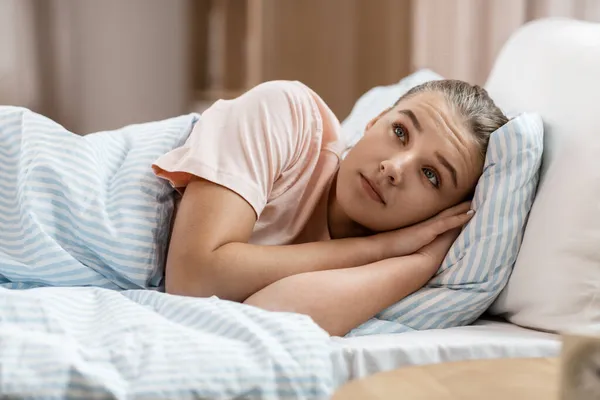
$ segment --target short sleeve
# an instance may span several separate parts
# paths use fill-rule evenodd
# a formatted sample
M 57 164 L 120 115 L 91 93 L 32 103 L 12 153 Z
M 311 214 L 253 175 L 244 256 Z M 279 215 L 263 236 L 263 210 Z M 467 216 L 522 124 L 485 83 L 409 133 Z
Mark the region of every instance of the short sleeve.
M 317 106 L 308 88 L 299 82 L 287 81 L 272 81 L 261 84 L 232 100 L 219 100 L 202 114 L 184 145 L 160 157 L 152 166 L 156 175 L 169 181 L 181 193 L 194 175 L 228 188 L 242 197 L 252 206 L 258 217 L 264 208 L 276 181 L 298 157 L 302 148 L 308 145 L 317 131 L 323 130 Z

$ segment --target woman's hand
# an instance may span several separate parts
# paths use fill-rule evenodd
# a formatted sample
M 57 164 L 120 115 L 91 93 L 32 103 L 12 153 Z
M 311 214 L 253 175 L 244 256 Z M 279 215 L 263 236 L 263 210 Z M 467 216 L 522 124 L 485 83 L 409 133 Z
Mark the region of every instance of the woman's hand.
M 374 235 L 373 239 L 377 241 L 382 247 L 383 259 L 388 258 L 409 255 L 419 251 L 430 244 L 435 246 L 425 252 L 433 251 L 436 255 L 439 247 L 443 247 L 452 234 L 447 235 L 441 238 L 439 242 L 435 239 L 448 232 L 453 232 L 456 228 L 460 228 L 470 220 L 473 214 L 470 210 L 470 202 L 464 202 L 447 209 L 427 220 L 409 227 L 399 229 Z M 452 243 L 456 239 L 457 233 L 456 235 L 446 250 L 447 251 Z
M 452 245 L 458 237 L 461 231 L 461 228 L 455 228 L 440 235 L 433 241 L 429 244 L 418 250 L 416 254 L 424 256 L 427 260 L 425 265 L 429 268 L 432 276 L 437 272 Z
M 332 336 L 342 336 L 377 313 L 402 299 L 422 287 L 434 276 L 448 251 L 460 233 L 462 227 L 470 218 L 472 214 L 466 215 L 470 204 L 464 203 L 445 210 L 429 220 L 405 229 L 383 233 L 369 237 L 384 241 L 389 239 L 388 246 L 395 246 L 395 252 L 405 251 L 411 254 L 404 256 L 392 256 L 388 258 L 357 267 L 325 270 L 302 273 L 284 278 L 255 293 L 244 302 L 267 310 L 302 313 L 308 315 Z

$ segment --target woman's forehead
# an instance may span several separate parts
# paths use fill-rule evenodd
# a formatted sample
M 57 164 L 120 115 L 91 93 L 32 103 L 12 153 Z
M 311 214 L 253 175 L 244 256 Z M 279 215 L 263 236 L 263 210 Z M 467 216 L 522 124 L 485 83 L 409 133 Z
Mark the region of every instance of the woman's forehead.
M 408 118 L 412 126 L 420 133 L 429 133 L 442 132 L 458 136 L 461 141 L 468 140 L 467 130 L 463 118 L 454 111 L 448 104 L 443 94 L 436 92 L 423 92 L 414 95 L 402 100 L 395 105 L 391 111 L 394 118 L 400 115 Z
M 407 116 L 411 122 L 411 126 L 417 128 L 421 127 L 419 134 L 424 132 L 441 135 L 442 139 L 450 135 L 450 140 L 459 142 L 465 147 L 478 147 L 475 138 L 471 133 L 466 120 L 458 111 L 458 110 L 450 105 L 442 93 L 433 91 L 418 93 L 400 101 L 396 105 L 392 110 L 395 119 L 398 115 Z
M 436 92 L 421 92 L 402 100 L 393 108 L 392 112 L 403 116 L 409 120 L 410 127 L 417 131 L 416 135 L 426 137 L 427 149 L 431 152 L 440 152 L 468 182 L 472 180 L 465 176 L 478 169 L 478 148 L 473 136 L 469 132 L 463 118 L 450 107 L 443 94 Z
M 426 113 L 423 117 L 432 116 L 429 114 L 441 114 L 448 118 L 458 119 L 458 116 L 449 105 L 446 99 L 442 93 L 431 91 L 417 93 L 411 96 L 398 102 L 394 108 L 399 111 L 407 109 L 412 111 L 413 113 L 418 114 Z

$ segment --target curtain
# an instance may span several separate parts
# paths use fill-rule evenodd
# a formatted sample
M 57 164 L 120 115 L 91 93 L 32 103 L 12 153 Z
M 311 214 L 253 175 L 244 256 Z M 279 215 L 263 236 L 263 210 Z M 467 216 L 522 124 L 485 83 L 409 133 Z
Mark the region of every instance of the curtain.
M 246 67 L 230 56 L 227 71 L 212 54 L 203 54 L 190 44 L 205 30 L 197 26 L 207 23 L 192 13 L 200 0 L 113 0 L 91 1 L 69 0 L 0 0 L 0 104 L 23 105 L 48 116 L 74 131 L 82 133 L 118 127 L 126 124 L 159 119 L 188 112 L 198 95 L 194 80 L 199 71 L 229 72 L 241 68 L 254 84 L 268 79 L 299 79 L 314 87 L 341 117 L 345 116 L 358 96 L 372 86 L 392 83 L 416 68 L 430 68 L 446 77 L 484 84 L 498 52 L 510 35 L 524 23 L 539 18 L 560 16 L 600 22 L 600 0 L 327 0 L 306 2 L 271 0 L 229 0 L 232 6 L 247 1 L 249 30 L 235 30 L 247 44 L 248 57 Z
M 191 93 L 189 57 L 189 0 L 113 0 L 91 1 L 69 0 L 0 0 L 0 104 L 23 105 L 54 119 L 72 131 L 83 133 L 116 128 L 127 124 L 161 119 L 189 112 Z
M 448 78 L 460 79 L 479 84 L 484 84 L 499 51 L 510 35 L 523 24 L 536 19 L 550 17 L 565 17 L 591 21 L 600 21 L 600 1 L 596 0 L 421 0 L 413 0 L 412 69 L 429 68 Z
M 23 106 L 31 108 L 39 107 L 39 97 L 40 85 L 36 44 L 35 38 L 36 34 L 33 9 L 34 5 L 32 0 L 0 0 L 0 104 L 6 104 Z

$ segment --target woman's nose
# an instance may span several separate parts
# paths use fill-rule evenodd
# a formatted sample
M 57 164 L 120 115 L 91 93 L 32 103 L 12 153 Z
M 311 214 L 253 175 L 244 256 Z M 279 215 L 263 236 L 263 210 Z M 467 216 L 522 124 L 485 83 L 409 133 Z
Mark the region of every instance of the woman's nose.
M 408 161 L 404 159 L 398 158 L 392 158 L 384 161 L 380 163 L 380 173 L 384 174 L 389 183 L 393 185 L 398 185 L 404 180 L 404 176 Z

